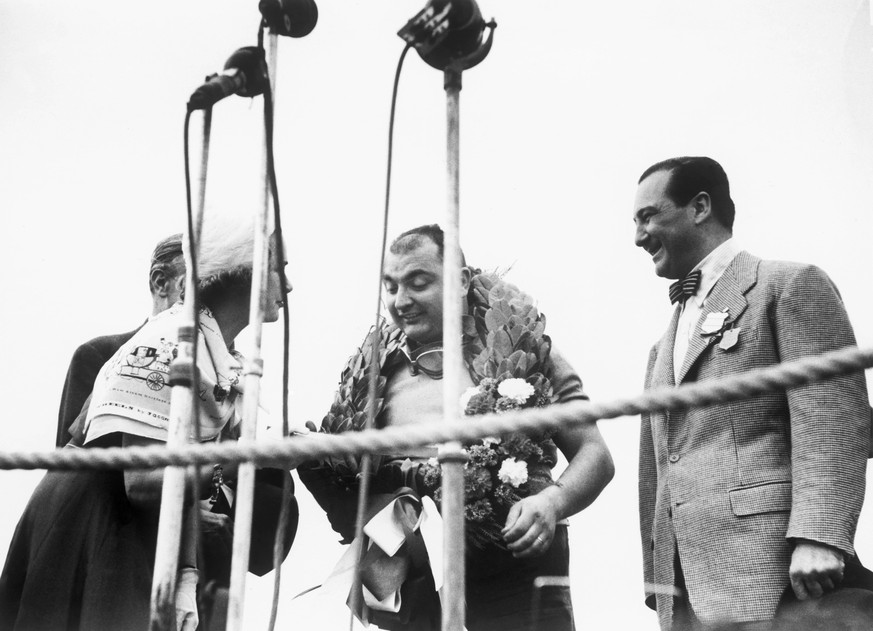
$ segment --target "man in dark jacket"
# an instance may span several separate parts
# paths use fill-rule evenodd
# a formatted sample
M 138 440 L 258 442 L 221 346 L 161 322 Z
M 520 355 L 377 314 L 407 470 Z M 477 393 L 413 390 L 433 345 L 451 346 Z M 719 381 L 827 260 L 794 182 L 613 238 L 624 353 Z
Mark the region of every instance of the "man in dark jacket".
M 56 447 L 63 447 L 71 438 L 69 430 L 92 391 L 97 374 L 105 363 L 141 326 L 126 333 L 101 336 L 88 341 L 79 346 L 74 353 L 67 373 L 60 405 L 56 438 Z M 182 249 L 182 235 L 178 233 L 170 236 L 157 243 L 152 255 L 149 276 L 149 284 L 153 305 L 152 316 L 162 312 L 179 300 L 185 277 L 185 267 Z

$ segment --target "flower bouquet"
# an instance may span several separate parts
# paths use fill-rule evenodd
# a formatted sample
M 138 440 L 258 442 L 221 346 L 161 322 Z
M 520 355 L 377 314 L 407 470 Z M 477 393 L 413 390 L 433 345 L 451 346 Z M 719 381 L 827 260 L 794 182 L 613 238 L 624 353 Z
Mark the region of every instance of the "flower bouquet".
M 547 436 L 540 436 L 538 440 L 522 433 L 514 433 L 502 438 L 486 438 L 466 446 L 468 460 L 464 468 L 465 512 L 467 539 L 472 546 L 483 548 L 489 545 L 505 548 L 501 532 L 511 506 L 523 498 L 540 491 L 552 483 L 550 469 L 555 463 L 554 445 Z M 544 376 L 538 374 L 527 379 L 509 377 L 483 379 L 478 386 L 468 389 L 461 398 L 461 403 L 467 416 L 548 405 L 551 397 L 551 384 Z M 426 490 L 439 505 L 441 498 L 441 469 L 436 459 L 431 459 L 423 468 L 423 479 Z

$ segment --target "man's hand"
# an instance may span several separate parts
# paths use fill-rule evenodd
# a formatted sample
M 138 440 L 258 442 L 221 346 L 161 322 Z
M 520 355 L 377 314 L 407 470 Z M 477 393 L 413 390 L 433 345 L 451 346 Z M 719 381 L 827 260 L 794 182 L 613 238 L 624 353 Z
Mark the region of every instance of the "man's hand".
M 842 582 L 845 564 L 842 552 L 825 544 L 805 539 L 797 539 L 793 553 L 789 570 L 790 581 L 797 598 L 801 600 L 820 597 L 824 593 L 832 590 Z
M 542 555 L 551 547 L 557 520 L 557 511 L 554 503 L 546 493 L 542 492 L 522 499 L 512 506 L 508 514 L 505 526 L 502 531 L 503 536 L 508 548 L 516 558 L 529 558 Z

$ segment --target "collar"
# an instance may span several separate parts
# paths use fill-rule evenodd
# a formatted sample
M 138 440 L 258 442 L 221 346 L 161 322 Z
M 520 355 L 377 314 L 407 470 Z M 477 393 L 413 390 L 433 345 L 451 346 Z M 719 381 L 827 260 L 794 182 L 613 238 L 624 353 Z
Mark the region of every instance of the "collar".
M 709 293 L 736 256 L 740 253 L 741 249 L 734 238 L 729 238 L 706 256 L 692 271 L 700 270 L 702 274 L 701 281 L 696 294 L 688 299 L 694 301 L 697 307 L 702 308 Z

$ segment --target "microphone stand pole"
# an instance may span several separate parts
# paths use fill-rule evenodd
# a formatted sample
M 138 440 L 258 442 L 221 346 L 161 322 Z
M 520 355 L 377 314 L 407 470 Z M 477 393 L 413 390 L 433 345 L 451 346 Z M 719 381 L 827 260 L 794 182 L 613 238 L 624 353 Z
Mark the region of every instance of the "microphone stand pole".
M 460 371 L 463 364 L 462 345 L 461 306 L 463 299 L 461 277 L 461 255 L 459 245 L 459 101 L 461 86 L 461 70 L 449 67 L 445 71 L 445 88 L 447 95 L 447 208 L 445 218 L 445 241 L 443 271 L 443 350 L 444 358 L 443 399 L 444 417 L 447 422 L 457 419 L 460 399 Z M 452 441 L 439 446 L 439 458 L 442 468 L 442 516 L 444 523 L 444 548 L 443 555 L 444 579 L 442 605 L 442 631 L 463 631 L 465 621 L 465 562 L 464 483 L 464 464 L 467 458 L 459 441 Z
M 194 274 L 192 255 L 199 242 L 203 214 L 211 125 L 211 108 L 204 111 L 198 206 L 194 221 L 196 235 L 187 234 L 188 247 L 185 252 L 186 274 L 186 292 L 183 306 L 184 318 L 179 328 L 177 354 L 170 367 L 171 396 L 167 448 L 179 447 L 189 443 L 192 436 L 199 434 L 197 388 L 198 378 L 194 347 L 197 318 L 195 299 L 197 279 Z M 150 629 L 154 631 L 176 629 L 175 601 L 177 576 L 183 528 L 185 528 L 185 547 L 192 555 L 189 559 L 196 559 L 197 528 L 192 528 L 198 521 L 198 494 L 194 495 L 187 516 L 184 509 L 185 489 L 188 475 L 199 471 L 199 467 L 169 466 L 164 469 L 151 596 Z M 199 488 L 199 475 L 192 481 L 195 489 Z
M 256 440 L 258 409 L 263 362 L 261 355 L 262 329 L 264 314 L 264 304 L 270 263 L 269 248 L 269 212 L 271 199 L 266 154 L 266 137 L 265 133 L 264 146 L 262 203 L 254 222 L 253 266 L 249 324 L 252 328 L 252 346 L 245 363 L 244 400 L 240 443 L 250 443 Z M 248 571 L 251 539 L 255 470 L 253 462 L 244 462 L 239 464 L 235 504 L 234 533 L 227 624 L 226 631 L 241 631 L 243 627 L 246 575 Z M 267 33 L 268 58 L 272 63 L 269 68 L 272 77 L 275 72 L 277 37 L 270 29 Z
M 426 63 L 444 72 L 444 86 L 447 96 L 447 207 L 445 216 L 443 272 L 443 414 L 445 422 L 456 421 L 460 413 L 461 375 L 465 364 L 462 345 L 462 307 L 465 301 L 461 273 L 462 261 L 459 243 L 459 162 L 460 124 L 459 105 L 462 71 L 478 64 L 487 56 L 493 43 L 494 19 L 486 24 L 473 0 L 458 3 L 430 0 L 423 10 L 414 16 L 397 34 L 408 43 L 413 45 Z M 441 513 L 443 521 L 443 582 L 441 590 L 441 631 L 463 631 L 465 627 L 465 518 L 464 467 L 467 457 L 459 440 L 454 440 L 439 446 L 438 459 L 441 465 Z M 482 39 L 486 27 L 490 29 L 487 41 Z

